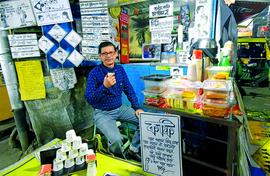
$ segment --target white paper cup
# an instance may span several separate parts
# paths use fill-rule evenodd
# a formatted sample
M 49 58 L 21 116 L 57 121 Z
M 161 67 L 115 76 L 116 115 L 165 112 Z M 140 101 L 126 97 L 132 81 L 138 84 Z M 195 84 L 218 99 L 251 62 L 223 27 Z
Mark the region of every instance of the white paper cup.
M 64 166 L 63 161 L 60 161 L 56 159 L 54 159 L 53 162 L 53 171 L 56 172 L 62 170 Z
M 85 156 L 79 156 L 75 158 L 75 161 L 76 165 L 80 165 L 84 163 L 85 161 Z
M 58 149 L 56 152 L 56 160 L 59 161 L 63 161 L 67 158 L 66 151 L 65 153 L 62 149 Z
M 77 136 L 74 140 L 72 144 L 73 149 L 79 149 L 81 147 L 82 143 L 81 137 L 79 136 Z
M 73 142 L 76 137 L 76 134 L 74 130 L 70 130 L 66 132 L 66 138 L 67 142 Z
M 68 152 L 68 157 L 71 158 L 76 158 L 79 154 L 78 150 L 77 149 L 73 149 Z
M 61 147 L 62 151 L 67 152 L 71 150 L 71 143 L 66 140 L 63 140 L 62 145 L 62 149 Z
M 66 168 L 70 168 L 74 166 L 75 164 L 74 158 L 67 158 L 64 162 L 64 167 Z
M 79 151 L 79 155 L 81 156 L 86 155 L 88 151 L 88 147 L 87 143 L 83 143 L 80 148 Z

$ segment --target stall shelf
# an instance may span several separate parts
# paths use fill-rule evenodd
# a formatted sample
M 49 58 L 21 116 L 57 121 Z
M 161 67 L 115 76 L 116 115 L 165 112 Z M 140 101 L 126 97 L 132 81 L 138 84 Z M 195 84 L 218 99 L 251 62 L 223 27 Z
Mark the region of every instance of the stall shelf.
M 197 115 L 175 110 L 169 109 L 165 109 L 147 105 L 144 105 L 144 107 L 155 112 L 164 112 L 166 113 L 180 115 L 182 126 L 181 133 L 182 139 L 183 167 L 183 171 L 184 175 L 194 175 L 198 174 L 207 175 L 213 175 L 217 176 L 221 175 L 232 176 L 236 170 L 237 152 L 237 132 L 241 124 L 236 120 L 232 120 L 220 118 L 215 118 Z M 186 152 L 189 150 L 187 146 L 187 137 L 192 138 L 200 142 L 196 152 L 190 153 Z M 201 123 L 202 125 L 197 125 Z

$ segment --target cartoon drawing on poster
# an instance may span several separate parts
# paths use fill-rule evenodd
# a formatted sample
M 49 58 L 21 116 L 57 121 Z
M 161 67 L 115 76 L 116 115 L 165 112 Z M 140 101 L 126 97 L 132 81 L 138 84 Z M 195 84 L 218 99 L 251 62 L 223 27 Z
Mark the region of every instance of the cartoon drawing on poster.
M 84 57 L 76 50 L 74 50 L 69 56 L 67 59 L 71 62 L 77 67 L 79 66 L 84 59 Z
M 8 16 L 7 16 L 5 8 L 0 8 L 0 26 L 4 29 L 10 26 L 9 25 L 9 23 L 8 25 L 7 20 Z
M 56 49 L 51 56 L 51 57 L 57 61 L 62 64 L 64 63 L 68 55 L 68 54 L 69 53 L 62 48 L 60 47 Z
M 82 37 L 77 33 L 73 30 L 64 38 L 71 46 L 75 47 L 74 48 L 82 41 Z
M 38 26 L 60 23 L 69 22 L 73 21 L 72 13 L 71 12 L 69 0 L 31 0 L 33 9 L 37 20 Z
M 54 46 L 54 43 L 45 36 L 42 36 L 39 40 L 38 42 L 39 46 L 39 47 L 43 52 L 47 54 L 50 49 Z
M 51 69 L 50 72 L 54 86 L 60 89 L 61 90 L 67 90 L 73 88 L 74 88 L 74 86 L 77 82 L 76 76 L 75 73 L 74 68 L 71 68 L 67 69 Z
M 13 0 L 11 1 L 4 1 L 0 2 L 0 30 L 3 30 L 15 28 L 20 28 L 28 26 L 32 26 L 36 25 L 36 22 L 32 8 L 29 0 L 22 1 L 18 0 Z
M 60 42 L 65 36 L 67 33 L 62 27 L 56 24 L 57 25 L 54 25 L 48 33 L 49 35 L 53 37 L 56 41 Z
M 145 112 L 140 114 L 140 120 L 141 142 L 141 146 L 142 160 L 143 170 L 150 173 L 157 175 L 176 176 L 183 176 L 182 170 L 181 141 L 181 133 L 180 116 L 168 114 L 148 113 Z
M 207 2 L 207 0 L 203 1 L 198 1 L 200 2 L 196 3 L 195 14 L 195 33 L 197 34 L 198 38 L 203 38 L 210 37 L 211 29 L 211 18 L 210 18 L 212 14 L 211 10 L 211 6 L 212 7 L 210 2 Z

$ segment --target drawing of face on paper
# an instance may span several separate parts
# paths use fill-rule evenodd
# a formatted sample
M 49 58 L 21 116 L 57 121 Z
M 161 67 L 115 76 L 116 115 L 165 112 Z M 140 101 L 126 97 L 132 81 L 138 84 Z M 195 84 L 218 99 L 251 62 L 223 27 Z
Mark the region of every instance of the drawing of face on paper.
M 64 38 L 71 46 L 75 47 L 74 48 L 82 41 L 82 37 L 77 33 L 73 30 Z
M 56 41 L 60 42 L 65 36 L 67 33 L 63 28 L 56 24 L 57 25 L 54 25 L 48 33 L 49 35 L 53 37 Z
M 47 54 L 50 49 L 54 46 L 54 43 L 46 37 L 44 36 L 43 36 L 39 39 L 38 44 L 39 42 L 39 47 L 43 52 Z
M 60 48 L 57 48 L 53 54 L 50 56 L 57 61 L 62 64 L 64 63 L 68 55 L 68 52 L 63 49 L 64 48 L 58 47 Z
M 72 13 L 70 8 L 70 4 L 68 0 L 31 0 L 32 7 L 34 12 L 37 19 L 38 26 L 61 23 L 74 21 L 73 20 Z
M 71 62 L 77 67 L 79 66 L 84 59 L 84 57 L 76 50 L 74 50 L 67 59 Z
M 13 0 L 11 1 L 0 1 L 0 29 L 7 29 L 20 28 L 28 26 L 32 26 L 36 25 L 36 22 L 33 11 L 32 10 L 30 0 L 22 0 L 24 1 L 18 0 Z
M 9 25 L 7 21 L 7 17 L 5 8 L 0 8 L 0 26 L 4 28 L 10 27 L 9 26 Z

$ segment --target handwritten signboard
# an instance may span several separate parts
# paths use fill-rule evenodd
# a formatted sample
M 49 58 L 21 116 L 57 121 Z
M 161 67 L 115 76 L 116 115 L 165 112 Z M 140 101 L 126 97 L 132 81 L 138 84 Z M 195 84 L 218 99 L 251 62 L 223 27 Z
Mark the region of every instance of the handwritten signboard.
M 12 58 L 27 58 L 36 57 L 40 57 L 40 53 L 39 49 L 37 45 L 37 35 L 35 34 L 14 34 L 12 35 L 8 35 L 9 42 L 11 49 Z
M 162 3 L 151 5 L 149 7 L 149 17 L 152 18 L 160 17 L 171 16 L 173 15 L 173 2 L 165 2 L 167 3 Z
M 16 69 L 19 81 L 21 97 L 21 100 L 31 100 L 42 99 L 46 98 L 46 93 L 45 89 L 44 80 L 42 69 L 41 62 L 37 60 L 34 60 L 30 61 L 25 61 L 15 62 Z
M 176 115 L 163 114 L 149 113 L 141 113 L 140 120 L 141 139 L 142 159 L 143 171 L 158 175 L 167 176 L 182 176 L 182 167 L 181 146 L 180 117 Z

